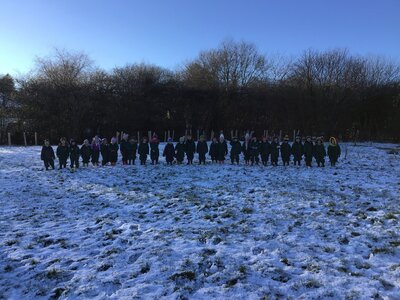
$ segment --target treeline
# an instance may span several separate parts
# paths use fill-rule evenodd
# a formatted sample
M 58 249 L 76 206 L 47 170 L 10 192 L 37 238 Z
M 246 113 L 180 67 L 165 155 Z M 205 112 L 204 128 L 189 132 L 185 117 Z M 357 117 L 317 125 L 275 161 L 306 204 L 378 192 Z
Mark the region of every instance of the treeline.
M 174 129 L 177 137 L 187 129 L 208 131 L 253 130 L 259 136 L 267 129 L 270 134 L 275 132 L 292 133 L 294 129 L 305 135 L 331 135 L 348 137 L 359 131 L 360 139 L 398 139 L 400 130 L 400 65 L 380 57 L 366 57 L 350 54 L 347 50 L 339 49 L 324 51 L 306 50 L 296 58 L 272 57 L 262 55 L 253 44 L 245 42 L 224 41 L 218 48 L 201 52 L 198 57 L 177 71 L 147 64 L 134 64 L 118 67 L 108 72 L 95 66 L 86 54 L 57 50 L 53 56 L 38 59 L 35 69 L 23 78 L 13 79 L 14 90 L 8 92 L 17 103 L 16 113 L 22 127 L 42 133 L 53 139 L 64 136 L 80 139 L 98 134 L 111 137 L 116 131 L 132 133 L 154 131 L 162 137 L 165 130 Z

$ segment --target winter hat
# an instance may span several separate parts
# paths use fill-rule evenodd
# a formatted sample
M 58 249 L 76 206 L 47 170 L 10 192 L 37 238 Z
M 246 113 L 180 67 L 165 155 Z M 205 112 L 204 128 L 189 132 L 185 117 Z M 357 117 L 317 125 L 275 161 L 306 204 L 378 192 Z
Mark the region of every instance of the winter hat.
M 153 136 L 151 140 L 152 143 L 157 143 L 158 141 L 158 140 L 157 136 Z
M 129 136 L 127 133 L 124 133 L 122 136 L 123 139 L 127 140 Z
M 220 140 L 224 140 L 224 135 L 221 133 L 219 138 Z
M 167 140 L 168 143 L 171 143 L 172 142 L 172 138 L 170 136 Z
M 112 137 L 111 139 L 111 143 L 116 143 L 117 141 L 116 137 Z
M 336 146 L 337 144 L 337 142 L 335 138 L 334 137 L 330 137 L 329 141 L 332 146 Z
M 205 140 L 205 136 L 204 135 L 200 135 L 200 140 Z
M 183 136 L 179 138 L 179 142 L 181 143 L 185 142 L 185 137 Z
M 74 141 L 76 140 L 72 139 L 70 140 L 70 144 L 72 144 L 76 142 Z
M 285 134 L 284 141 L 289 141 L 289 137 L 290 136 L 286 135 Z
M 88 145 L 89 141 L 88 138 L 87 140 L 86 138 L 83 142 L 84 144 L 87 143 Z
M 296 136 L 295 140 L 301 140 L 301 137 L 300 136 Z

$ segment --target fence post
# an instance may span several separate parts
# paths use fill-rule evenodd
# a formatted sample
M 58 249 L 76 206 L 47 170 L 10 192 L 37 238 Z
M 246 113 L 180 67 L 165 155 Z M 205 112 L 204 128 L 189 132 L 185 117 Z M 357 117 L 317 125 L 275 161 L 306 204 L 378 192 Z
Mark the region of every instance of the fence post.
M 173 129 L 172 134 L 172 138 L 174 142 L 174 139 L 175 133 Z
M 148 131 L 148 139 L 150 142 L 152 133 L 151 131 Z
M 137 133 L 137 142 L 140 142 L 140 135 L 138 130 Z
M 37 137 L 37 133 L 36 131 L 34 135 L 35 139 L 35 146 L 37 146 L 38 142 Z
M 24 144 L 26 148 L 27 145 L 26 132 L 23 132 Z
M 12 133 L 8 132 L 8 146 L 11 146 L 11 134 Z
M 199 129 L 197 129 L 197 142 L 199 140 L 200 134 Z
M 167 131 L 165 131 L 164 134 L 164 142 L 166 142 L 167 138 Z

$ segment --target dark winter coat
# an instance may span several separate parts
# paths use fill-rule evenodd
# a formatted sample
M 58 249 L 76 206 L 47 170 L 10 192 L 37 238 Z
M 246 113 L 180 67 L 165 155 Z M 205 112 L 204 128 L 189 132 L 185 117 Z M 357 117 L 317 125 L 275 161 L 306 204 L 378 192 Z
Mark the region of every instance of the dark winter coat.
M 304 147 L 302 143 L 297 141 L 292 144 L 292 152 L 295 161 L 300 161 L 304 152 Z
M 80 150 L 78 146 L 75 144 L 76 145 L 71 145 L 69 150 L 70 152 L 70 157 L 71 161 L 75 161 L 79 159 L 80 154 Z
M 336 162 L 340 156 L 341 154 L 341 149 L 339 145 L 333 146 L 334 145 L 329 145 L 328 148 L 328 155 L 331 162 Z
M 82 157 L 82 159 L 84 163 L 88 163 L 90 159 L 92 153 L 92 149 L 91 145 L 87 145 L 83 144 L 80 149 L 80 153 Z
M 126 146 L 127 154 L 127 158 L 128 160 L 132 160 L 136 158 L 137 146 L 137 144 L 135 143 L 131 143 L 129 142 Z
M 143 158 L 147 156 L 148 155 L 150 151 L 149 148 L 149 144 L 147 143 L 143 143 L 143 142 L 139 144 L 138 151 L 139 156 Z
M 270 153 L 270 143 L 267 141 L 262 141 L 260 144 L 260 152 L 263 157 L 264 155 L 264 157 L 269 155 Z
M 272 162 L 276 162 L 278 161 L 279 153 L 280 146 L 279 143 L 273 141 L 270 145 L 271 160 Z
M 175 157 L 176 157 L 178 162 L 182 162 L 184 160 L 185 148 L 185 144 L 180 142 L 176 144 L 175 149 Z
M 172 143 L 168 143 L 165 147 L 163 152 L 163 156 L 166 158 L 166 162 L 170 163 L 171 162 L 174 160 L 175 153 L 175 149 Z
M 45 161 L 50 161 L 55 159 L 55 156 L 53 148 L 50 145 L 48 146 L 43 145 L 41 152 L 41 160 Z
M 239 155 L 240 155 L 242 149 L 241 145 L 239 141 L 232 141 L 230 142 L 231 148 L 230 156 L 233 157 L 235 157 Z
M 211 155 L 212 160 L 217 160 L 218 150 L 218 143 L 212 142 L 210 146 L 209 153 L 210 157 Z
M 228 153 L 228 149 L 226 141 L 225 140 L 222 142 L 218 142 L 217 145 L 217 159 L 218 161 L 222 161 L 225 160 L 225 157 Z
M 250 155 L 255 157 L 259 155 L 260 151 L 260 144 L 258 140 L 254 141 L 252 140 L 250 143 Z
M 280 147 L 280 149 L 282 160 L 286 162 L 290 160 L 291 151 L 291 147 L 289 143 L 287 142 L 283 142 Z
M 122 139 L 120 143 L 120 150 L 122 157 L 123 160 L 127 160 L 129 155 L 129 149 L 131 144 L 126 140 L 124 139 Z
M 305 160 L 307 161 L 311 161 L 314 154 L 314 146 L 312 142 L 305 141 L 304 146 L 303 145 Z
M 158 141 L 156 142 L 150 142 L 150 153 L 151 159 L 157 159 L 159 156 L 159 143 Z
M 196 151 L 196 146 L 194 141 L 192 140 L 187 140 L 185 144 L 185 151 L 188 159 L 193 159 L 195 151 Z
M 102 161 L 106 163 L 109 162 L 110 150 L 110 145 L 108 144 L 101 144 L 100 149 L 101 154 L 102 158 Z
M 112 144 L 112 142 L 109 146 L 109 161 L 112 163 L 116 163 L 118 160 L 118 153 L 119 147 L 117 143 Z
M 247 141 L 243 142 L 242 147 L 242 153 L 244 154 L 244 158 L 246 161 L 250 160 L 250 141 L 246 143 L 246 142 Z
M 64 146 L 60 144 L 57 148 L 56 152 L 57 156 L 60 160 L 62 160 L 66 161 L 69 156 L 69 147 L 66 145 Z
M 315 145 L 315 158 L 317 162 L 322 161 L 323 161 L 326 155 L 326 151 L 324 145 L 322 144 L 319 144 Z
M 199 141 L 197 144 L 196 152 L 200 155 L 205 155 L 208 151 L 208 146 L 206 141 Z

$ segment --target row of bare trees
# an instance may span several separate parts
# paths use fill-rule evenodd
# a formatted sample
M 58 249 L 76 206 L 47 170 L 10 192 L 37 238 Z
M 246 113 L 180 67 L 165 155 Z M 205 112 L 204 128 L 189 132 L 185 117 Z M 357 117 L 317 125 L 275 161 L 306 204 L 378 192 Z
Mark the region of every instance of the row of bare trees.
M 132 64 L 106 71 L 96 67 L 86 54 L 57 50 L 53 56 L 38 59 L 34 70 L 22 78 L 16 79 L 12 98 L 18 102 L 17 114 L 23 125 L 39 132 L 47 132 L 50 137 L 66 136 L 80 138 L 87 137 L 94 134 L 109 135 L 118 130 L 130 132 L 153 130 L 161 133 L 168 129 L 174 129 L 178 132 L 188 128 L 210 130 L 250 129 L 260 135 L 267 128 L 270 132 L 299 130 L 303 134 L 344 134 L 357 129 L 365 139 L 386 139 L 399 137 L 400 127 L 400 64 L 381 57 L 366 57 L 350 54 L 345 48 L 326 51 L 306 50 L 296 58 L 262 55 L 252 43 L 229 41 L 223 42 L 218 48 L 200 52 L 199 56 L 179 70 L 169 70 L 158 66 L 145 64 Z

